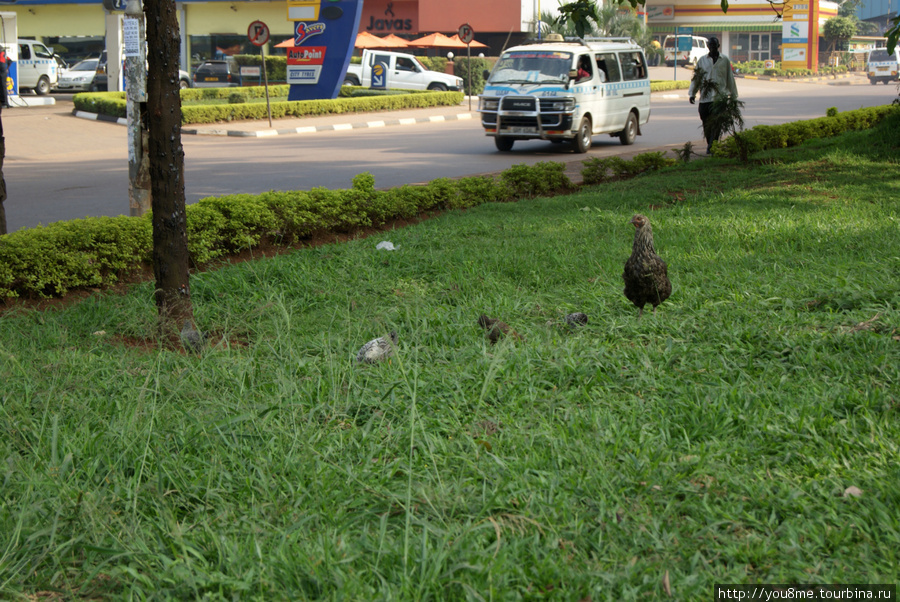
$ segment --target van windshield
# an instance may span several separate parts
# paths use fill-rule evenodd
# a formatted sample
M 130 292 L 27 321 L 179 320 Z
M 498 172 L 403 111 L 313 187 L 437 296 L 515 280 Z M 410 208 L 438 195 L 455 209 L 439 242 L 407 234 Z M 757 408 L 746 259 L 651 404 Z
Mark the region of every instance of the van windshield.
M 487 83 L 499 84 L 564 83 L 568 81 L 568 74 L 572 65 L 573 55 L 567 52 L 545 51 L 515 51 L 504 53 L 498 61 Z
M 894 60 L 894 55 L 889 55 L 885 49 L 879 49 L 871 52 L 869 58 L 869 62 L 885 62 Z

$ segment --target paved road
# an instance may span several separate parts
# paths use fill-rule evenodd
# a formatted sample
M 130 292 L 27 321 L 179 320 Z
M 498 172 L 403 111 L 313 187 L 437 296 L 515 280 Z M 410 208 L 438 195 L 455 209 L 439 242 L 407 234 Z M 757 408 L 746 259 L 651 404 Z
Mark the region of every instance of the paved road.
M 470 118 L 431 123 L 254 138 L 189 135 L 183 137 L 186 159 L 186 195 L 189 203 L 207 196 L 244 192 L 255 193 L 273 189 L 346 188 L 355 174 L 371 171 L 379 188 L 434 179 L 500 171 L 514 164 L 548 160 L 581 162 L 585 156 L 575 155 L 562 146 L 539 141 L 518 143 L 512 153 L 499 153 L 481 131 L 477 114 L 465 103 L 458 107 L 415 111 L 415 116 L 438 114 Z M 6 178 L 9 197 L 5 204 L 10 230 L 79 217 L 128 213 L 126 129 L 120 125 L 74 118 L 70 103 L 61 102 L 55 107 L 4 110 L 2 117 L 7 140 Z M 893 86 L 852 85 L 848 80 L 826 85 L 739 80 L 747 126 L 821 116 L 830 105 L 845 110 L 888 103 L 897 96 Z M 598 156 L 681 146 L 688 138 L 700 143 L 699 121 L 695 107 L 688 105 L 685 91 L 653 95 L 651 122 L 633 147 L 624 147 L 608 136 L 596 136 L 591 156 Z M 362 121 L 360 116 L 293 120 L 295 124 Z M 230 124 L 231 129 L 270 129 L 265 122 Z

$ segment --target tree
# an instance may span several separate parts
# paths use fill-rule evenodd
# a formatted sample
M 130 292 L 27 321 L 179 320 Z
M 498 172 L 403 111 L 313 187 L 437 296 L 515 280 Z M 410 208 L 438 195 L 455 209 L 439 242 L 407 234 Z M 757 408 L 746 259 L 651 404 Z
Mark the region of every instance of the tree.
M 148 153 L 151 185 L 153 242 L 152 259 L 156 283 L 155 298 L 158 311 L 160 335 L 175 342 L 185 321 L 193 322 L 193 312 L 189 284 L 189 260 L 187 243 L 184 184 L 184 155 L 181 139 L 181 105 L 178 69 L 179 65 L 180 39 L 175 0 L 145 0 L 144 10 L 146 15 L 148 59 L 147 115 L 149 135 Z
M 825 21 L 823 29 L 823 37 L 831 46 L 831 51 L 844 50 L 847 42 L 856 34 L 857 30 L 855 20 L 849 17 L 834 17 Z

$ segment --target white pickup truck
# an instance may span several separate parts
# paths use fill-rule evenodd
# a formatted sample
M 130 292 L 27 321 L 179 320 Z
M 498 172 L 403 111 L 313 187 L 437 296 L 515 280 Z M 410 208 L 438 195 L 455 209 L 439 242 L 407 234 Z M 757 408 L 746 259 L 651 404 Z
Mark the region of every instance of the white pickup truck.
M 383 75 L 385 79 L 385 88 L 418 90 L 451 91 L 458 91 L 463 89 L 463 83 L 461 78 L 451 75 L 428 70 L 420 63 L 414 55 L 396 52 L 364 49 L 362 53 L 362 60 L 360 64 L 350 64 L 342 84 L 371 87 L 373 67 L 381 63 L 387 68 Z

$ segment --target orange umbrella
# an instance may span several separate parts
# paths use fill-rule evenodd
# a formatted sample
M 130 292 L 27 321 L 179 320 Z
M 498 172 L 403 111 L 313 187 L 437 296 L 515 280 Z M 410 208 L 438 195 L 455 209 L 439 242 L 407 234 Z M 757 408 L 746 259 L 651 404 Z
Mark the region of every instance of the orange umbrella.
M 289 38 L 279 43 L 274 46 L 276 48 L 290 48 L 294 47 L 294 42 L 293 38 Z
M 473 48 L 487 48 L 488 45 L 481 43 L 477 41 L 473 40 L 469 45 Z M 450 39 L 463 45 L 461 47 L 466 47 L 466 43 L 461 41 L 458 34 L 454 34 Z
M 389 34 L 382 39 L 386 42 L 390 42 L 392 45 L 392 47 L 404 48 L 408 46 L 409 42 L 405 39 L 398 36 L 394 34 Z
M 390 43 L 386 43 L 385 40 L 368 32 L 365 31 L 358 34 L 354 46 L 357 48 L 363 49 L 370 48 L 385 48 L 390 46 Z
M 414 47 L 418 47 L 427 48 L 431 47 L 444 48 L 466 48 L 465 44 L 461 42 L 458 38 L 455 40 L 441 33 L 433 33 L 409 42 L 407 46 Z

